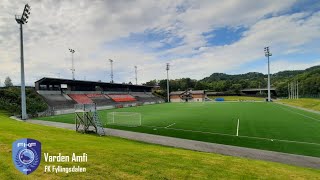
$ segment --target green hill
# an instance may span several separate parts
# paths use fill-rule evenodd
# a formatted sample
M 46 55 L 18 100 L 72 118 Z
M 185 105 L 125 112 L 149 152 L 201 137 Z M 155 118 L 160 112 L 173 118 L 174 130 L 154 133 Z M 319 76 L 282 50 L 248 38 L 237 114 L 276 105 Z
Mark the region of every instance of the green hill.
M 0 151 L 0 179 L 63 179 L 67 178 L 80 179 L 256 179 L 260 178 L 273 179 L 315 179 L 320 177 L 320 171 L 318 170 L 297 167 L 276 163 L 253 160 L 192 151 L 142 143 L 113 137 L 101 137 L 90 135 L 79 134 L 73 131 L 15 121 L 10 119 L 2 112 L 0 115 L 0 142 L 1 146 Z M 48 165 L 42 157 L 41 163 L 38 169 L 30 175 L 26 176 L 16 170 L 13 164 L 11 156 L 11 146 L 14 141 L 21 138 L 33 138 L 42 142 L 42 152 L 53 154 L 63 153 L 64 155 L 74 153 L 88 153 L 88 163 L 81 163 L 81 166 L 87 168 L 87 173 L 44 173 L 44 165 Z M 63 166 L 72 166 L 77 164 L 70 163 L 62 163 Z M 55 163 L 55 165 L 61 165 L 61 163 Z
M 240 94 L 240 89 L 251 88 L 267 87 L 267 75 L 262 73 L 254 72 L 247 72 L 249 73 L 241 74 L 231 75 L 223 73 L 214 73 L 208 77 L 206 77 L 200 80 L 196 80 L 188 78 L 185 78 L 170 80 L 170 90 L 173 91 L 181 90 L 185 90 L 189 88 L 197 90 L 206 90 L 218 92 L 224 92 L 227 94 Z M 282 71 L 271 75 L 271 85 L 276 88 L 277 95 L 280 97 L 287 97 L 287 93 L 288 83 L 292 81 L 299 81 L 300 85 L 300 95 L 304 97 L 320 97 L 320 66 L 314 66 L 304 70 Z M 161 94 L 165 95 L 166 87 L 166 80 L 153 80 L 146 83 L 146 85 L 153 85 L 158 84 L 164 92 Z

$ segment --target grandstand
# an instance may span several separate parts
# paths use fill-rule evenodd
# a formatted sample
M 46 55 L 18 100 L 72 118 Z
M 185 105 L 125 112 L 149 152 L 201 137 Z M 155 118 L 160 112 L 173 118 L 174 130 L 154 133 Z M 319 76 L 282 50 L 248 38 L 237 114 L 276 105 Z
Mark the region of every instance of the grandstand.
M 77 104 L 93 104 L 93 102 L 87 95 L 83 94 L 68 94 L 70 98 L 71 97 Z
M 99 82 L 90 81 L 72 80 L 67 79 L 49 78 L 45 77 L 35 82 L 35 89 L 43 98 L 47 102 L 49 109 L 56 112 L 52 114 L 60 114 L 71 112 L 67 110 L 73 110 L 75 104 L 90 104 L 95 103 L 99 109 L 108 109 L 118 107 L 123 107 L 140 105 L 147 104 L 163 103 L 165 101 L 160 98 L 153 95 L 152 90 L 153 87 L 140 85 L 122 84 Z
M 133 102 L 137 100 L 132 96 L 129 94 L 115 94 L 117 95 L 113 94 L 108 95 L 110 98 L 116 102 Z
M 69 109 L 74 107 L 74 103 L 75 104 L 77 103 L 69 97 L 68 98 L 64 97 L 68 95 L 61 94 L 60 92 L 56 92 L 50 91 L 52 92 L 42 92 L 41 96 L 42 96 L 45 101 L 48 105 L 50 107 L 54 107 L 56 109 Z

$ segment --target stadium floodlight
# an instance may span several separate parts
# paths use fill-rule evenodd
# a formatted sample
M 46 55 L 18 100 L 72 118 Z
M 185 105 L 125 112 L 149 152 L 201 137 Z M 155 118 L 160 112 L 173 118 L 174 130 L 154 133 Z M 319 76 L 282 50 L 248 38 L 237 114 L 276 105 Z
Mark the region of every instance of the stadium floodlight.
M 271 102 L 271 96 L 270 87 L 271 89 L 270 85 L 271 87 L 270 82 L 270 64 L 269 57 L 272 56 L 272 55 L 269 50 L 269 47 L 265 47 L 264 50 L 266 58 L 267 56 L 268 62 L 268 102 Z
M 72 57 L 72 68 L 70 69 L 72 72 L 72 79 L 75 80 L 75 74 L 74 61 L 74 55 L 73 55 L 75 52 L 75 50 L 69 48 L 70 53 L 71 51 Z
M 135 70 L 135 76 L 136 86 L 137 84 L 137 66 L 134 66 Z
M 111 59 L 109 59 L 109 60 L 111 67 L 111 71 L 110 75 L 111 79 L 111 83 L 115 82 L 113 80 L 113 62 L 115 62 Z
M 26 120 L 28 118 L 27 116 L 26 107 L 26 103 L 25 84 L 25 79 L 24 66 L 24 62 L 23 43 L 23 27 L 22 25 L 27 23 L 28 22 L 27 20 L 29 17 L 31 8 L 30 7 L 28 4 L 26 4 L 23 11 L 22 15 L 20 17 L 16 15 L 15 18 L 16 22 L 20 25 L 20 46 L 21 64 L 21 118 L 22 120 Z
M 170 98 L 169 85 L 169 77 L 168 73 L 170 65 L 169 64 L 169 63 L 166 64 L 167 76 L 167 102 L 170 102 Z

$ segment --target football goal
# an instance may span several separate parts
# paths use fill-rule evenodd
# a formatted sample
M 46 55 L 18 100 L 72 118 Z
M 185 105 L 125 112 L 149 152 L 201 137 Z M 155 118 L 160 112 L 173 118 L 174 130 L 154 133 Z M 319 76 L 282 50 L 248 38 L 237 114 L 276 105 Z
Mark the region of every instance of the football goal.
M 141 126 L 141 115 L 140 113 L 132 112 L 111 112 L 107 114 L 107 124 L 110 125 L 116 125 L 127 126 L 134 127 Z

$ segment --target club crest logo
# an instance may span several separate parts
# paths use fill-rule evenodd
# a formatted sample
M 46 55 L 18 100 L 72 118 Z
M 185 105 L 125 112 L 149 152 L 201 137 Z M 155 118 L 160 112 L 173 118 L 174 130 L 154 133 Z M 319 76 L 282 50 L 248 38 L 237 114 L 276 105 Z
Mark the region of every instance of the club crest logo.
M 41 157 L 41 144 L 39 141 L 32 139 L 24 138 L 26 139 L 20 139 L 14 142 L 12 146 L 12 158 L 15 166 L 18 170 L 27 175 L 31 173 L 37 169 L 40 163 Z

